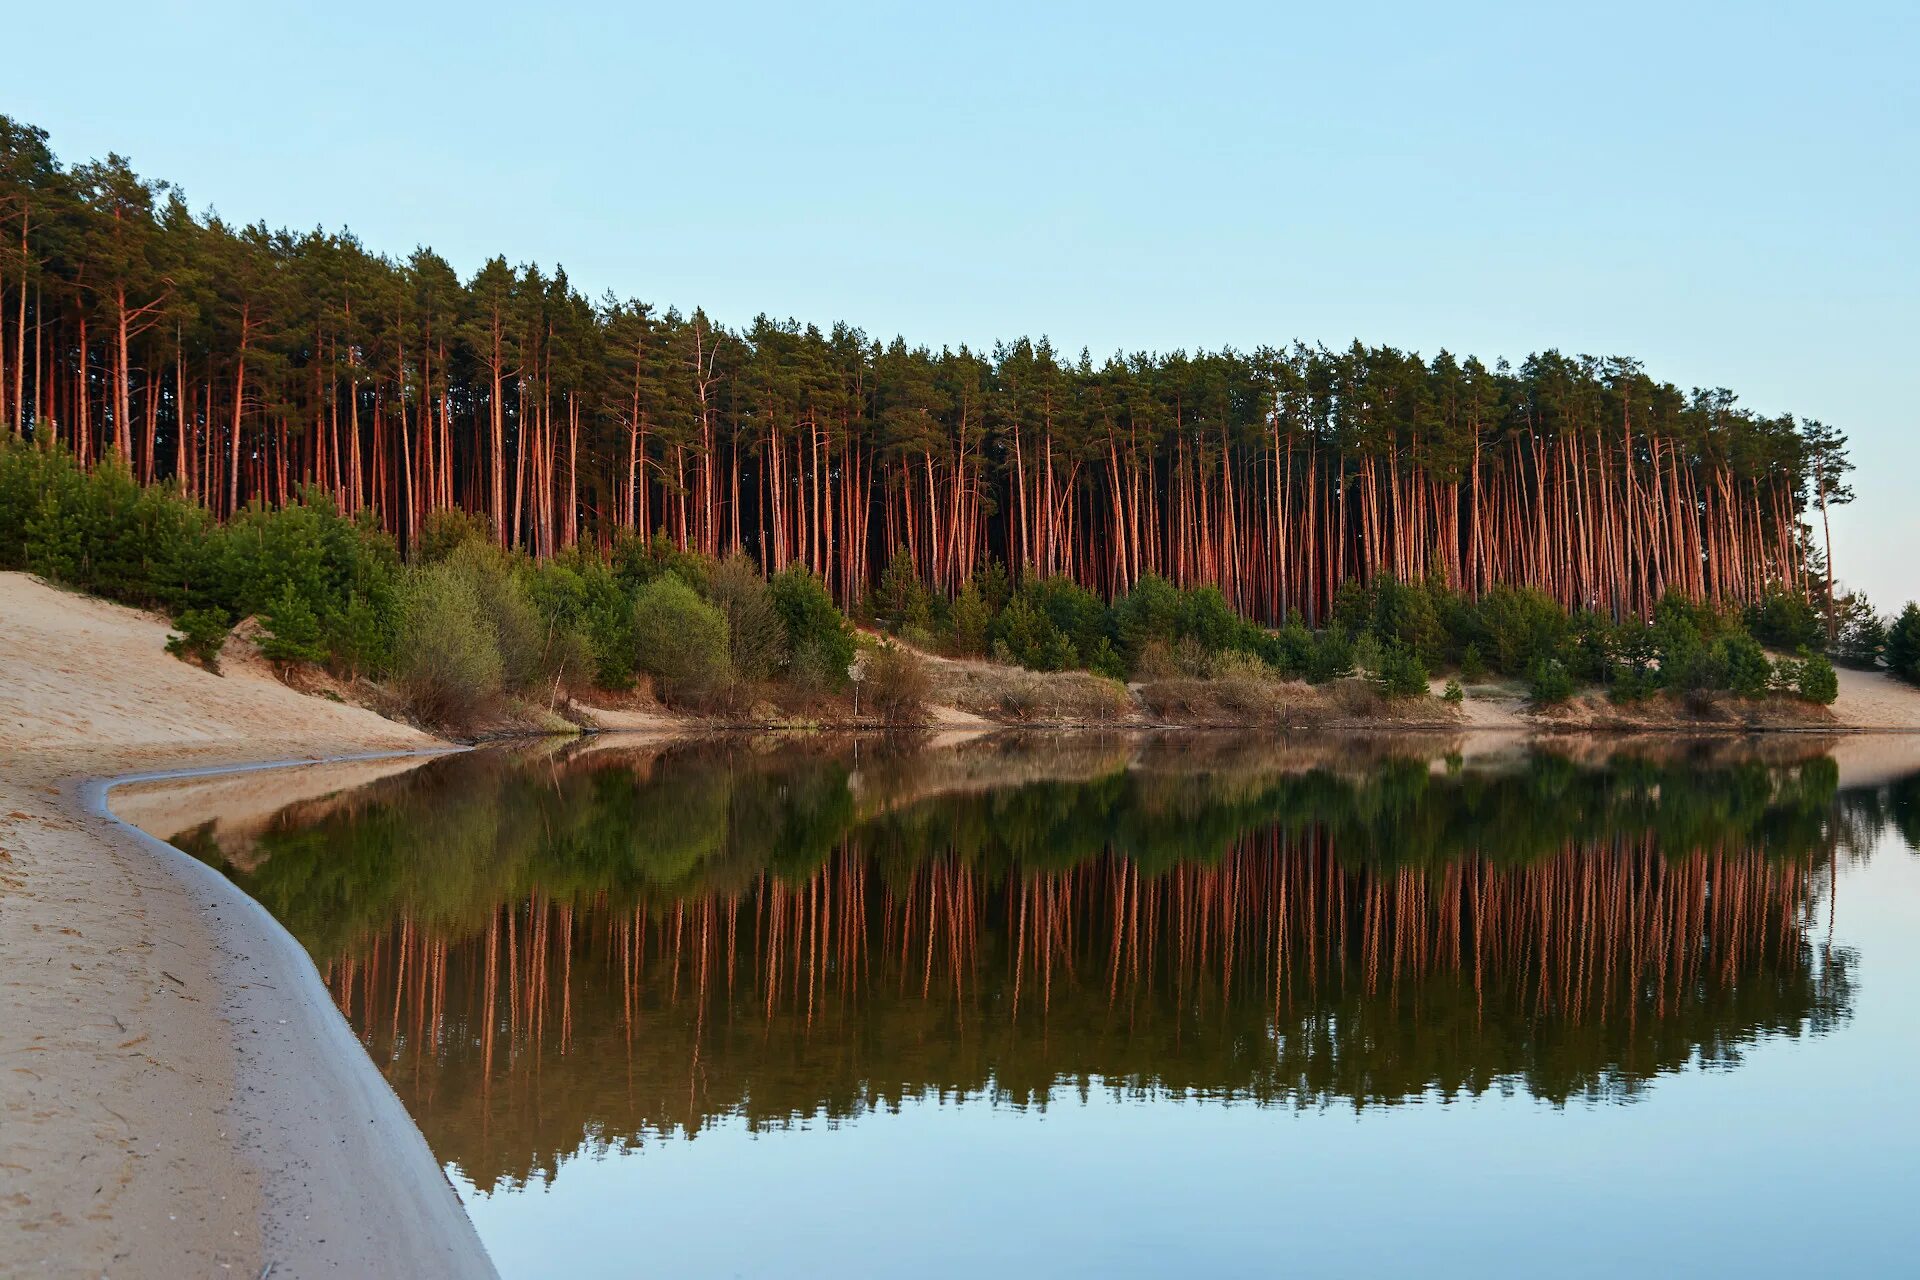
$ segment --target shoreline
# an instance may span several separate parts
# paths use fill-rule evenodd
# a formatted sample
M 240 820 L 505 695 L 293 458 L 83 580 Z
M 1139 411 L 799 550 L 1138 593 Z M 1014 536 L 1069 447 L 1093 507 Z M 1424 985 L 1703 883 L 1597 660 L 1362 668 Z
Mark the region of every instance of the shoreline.
M 232 1116 L 248 1158 L 262 1174 L 260 1266 L 291 1275 L 314 1273 L 486 1276 L 495 1274 L 470 1218 L 418 1129 L 335 1005 L 306 951 L 265 908 L 208 865 L 131 825 L 111 810 L 113 789 L 131 783 L 276 770 L 309 765 L 455 754 L 463 747 L 386 751 L 127 773 L 112 777 L 75 779 L 69 793 L 80 805 L 149 852 L 202 900 L 219 952 L 220 1015 L 249 1041 L 237 1055 Z
M 471 1219 L 409 1115 L 334 1004 L 304 948 L 260 905 L 217 871 L 122 819 L 111 807 L 115 788 L 148 780 L 272 771 L 346 760 L 430 758 L 466 749 L 458 746 L 354 751 L 351 738 L 327 746 L 262 739 L 158 751 L 145 745 L 0 757 L 0 941 L 0 1095 L 9 1141 L 0 1155 L 0 1273 L 61 1275 L 494 1276 Z
M 0 1274 L 11 1276 L 340 1276 L 370 1274 L 493 1275 L 477 1233 L 398 1100 L 327 997 L 305 952 L 237 886 L 178 851 L 128 827 L 100 800 L 133 775 L 220 770 L 374 753 L 444 751 L 449 743 L 354 706 L 300 693 L 247 666 L 217 677 L 165 654 L 166 620 L 7 574 L 0 584 L 0 1133 Z

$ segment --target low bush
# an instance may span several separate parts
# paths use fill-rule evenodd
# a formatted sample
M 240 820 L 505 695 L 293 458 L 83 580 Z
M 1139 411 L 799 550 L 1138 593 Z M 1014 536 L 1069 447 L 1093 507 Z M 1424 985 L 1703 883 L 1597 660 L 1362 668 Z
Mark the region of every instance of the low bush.
M 1804 700 L 1825 706 L 1831 705 L 1837 698 L 1838 692 L 1837 674 L 1831 662 L 1824 655 L 1810 654 L 1797 659 L 1782 658 L 1774 669 L 1773 679 L 1776 686 Z
M 1467 682 L 1477 682 L 1485 677 L 1487 670 L 1484 659 L 1477 644 L 1469 643 L 1464 647 L 1459 663 L 1460 677 Z
M 667 701 L 691 704 L 709 703 L 729 687 L 727 622 L 722 613 L 671 572 L 650 581 L 636 596 L 632 614 L 636 666 L 654 677 L 659 692 Z
M 1825 642 L 1825 631 L 1821 618 L 1804 594 L 1775 590 L 1767 593 L 1760 602 L 1747 606 L 1742 615 L 1746 630 L 1763 645 L 1792 652 L 1821 649 Z
M 1887 629 L 1884 650 L 1884 657 L 1890 672 L 1899 678 L 1915 683 L 1920 683 L 1920 606 L 1910 601 Z
M 734 682 L 757 683 L 771 678 L 787 661 L 787 631 L 769 586 L 756 565 L 742 554 L 727 558 L 714 567 L 709 578 L 709 598 L 727 622 L 729 674 Z
M 866 655 L 863 686 L 870 712 L 889 725 L 917 723 L 923 719 L 932 688 L 932 679 L 926 662 L 915 653 L 897 644 L 884 643 Z
M 1888 623 L 1879 616 L 1866 596 L 1857 592 L 1846 597 L 1839 605 L 1836 635 L 1830 656 L 1838 663 L 1862 670 L 1878 670 L 1888 641 Z
M 481 604 L 469 577 L 442 563 L 420 566 L 410 572 L 404 585 L 395 671 L 396 683 L 412 714 L 428 725 L 457 727 L 471 722 L 497 699 L 502 690 L 502 666 L 498 649 L 481 616 Z
M 1317 634 L 1305 676 L 1312 683 L 1323 683 L 1352 675 L 1355 665 L 1352 645 L 1343 633 L 1331 628 Z
M 494 541 L 492 525 L 486 518 L 456 508 L 433 510 L 423 519 L 412 553 L 413 562 L 421 564 L 434 564 L 446 559 L 459 547 L 470 542 L 492 545 Z
M 325 660 L 328 652 L 322 641 L 321 624 L 313 609 L 291 583 L 286 583 L 278 597 L 271 601 L 258 616 L 267 637 L 259 644 L 262 655 L 277 663 L 320 662 Z
M 187 609 L 175 621 L 175 634 L 169 636 L 165 646 L 167 652 L 184 660 L 194 662 L 211 672 L 218 672 L 218 657 L 231 630 L 230 620 L 218 609 Z
M 822 691 L 845 688 L 848 668 L 854 658 L 855 644 L 851 628 L 820 580 L 803 566 L 795 565 L 775 575 L 768 584 L 772 599 L 785 630 L 790 678 L 803 690 Z
M 1425 696 L 1429 691 L 1427 671 L 1417 652 L 1411 646 L 1396 640 L 1385 649 L 1373 677 L 1374 686 L 1385 696 L 1391 699 Z
M 1549 706 L 1563 703 L 1572 697 L 1575 689 L 1573 678 L 1565 665 L 1557 659 L 1548 657 L 1537 662 L 1529 676 L 1529 693 L 1531 702 L 1537 706 Z
M 1261 658 L 1241 650 L 1229 649 L 1200 657 L 1199 668 L 1206 678 L 1216 680 L 1257 682 L 1272 682 L 1280 679 L 1280 673 Z
M 1737 696 L 1749 698 L 1763 697 L 1770 691 L 1774 674 L 1773 666 L 1758 641 L 1745 633 L 1735 633 L 1717 642 L 1722 651 L 1726 672 L 1726 687 Z
M 948 651 L 956 656 L 977 657 L 985 652 L 990 636 L 992 615 L 975 581 L 969 581 L 956 596 L 949 610 L 949 632 Z
M 881 625 L 897 632 L 907 627 L 931 628 L 933 618 L 933 595 L 919 578 L 912 560 L 905 547 L 895 549 L 874 589 L 864 599 L 873 620 Z

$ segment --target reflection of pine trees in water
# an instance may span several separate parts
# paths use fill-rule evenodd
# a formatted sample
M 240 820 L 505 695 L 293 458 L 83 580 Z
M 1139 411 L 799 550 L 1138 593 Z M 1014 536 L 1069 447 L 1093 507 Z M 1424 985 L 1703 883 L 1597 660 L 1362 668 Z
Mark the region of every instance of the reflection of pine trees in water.
M 1737 750 L 1724 744 L 1588 763 L 1550 752 L 1464 769 L 1415 744 L 1087 736 L 930 750 L 713 744 L 525 758 L 474 752 L 299 810 L 225 852 L 212 826 L 175 840 L 220 864 L 301 938 L 439 1152 L 484 1186 L 546 1170 L 585 1144 L 626 1144 L 736 1116 L 762 1128 L 848 1117 L 925 1096 L 1032 1108 L 1092 1090 L 1315 1108 L 1514 1090 L 1551 1101 L 1628 1101 L 1653 1076 L 1699 1060 L 1727 1062 L 1759 1037 L 1816 1033 L 1845 1017 L 1852 999 L 1847 957 L 1821 954 L 1835 854 L 1916 825 L 1913 783 L 1839 794 L 1833 761 L 1797 739 Z
M 648 905 L 572 904 L 536 893 L 492 912 L 477 935 L 456 939 L 405 920 L 327 966 L 327 982 L 445 1159 L 456 1160 L 481 1186 L 547 1169 L 583 1141 L 619 1143 L 736 1114 L 759 1126 L 849 1116 L 928 1095 L 1043 1107 L 1062 1088 L 1225 1098 L 1289 1105 L 1371 1104 L 1516 1086 L 1544 1099 L 1628 1099 L 1647 1078 L 1697 1059 L 1726 1059 L 1758 1036 L 1821 1031 L 1845 1015 L 1851 993 L 1844 957 L 1817 957 L 1806 936 L 1822 871 L 1735 843 L 1671 857 L 1647 834 L 1589 842 L 1523 864 L 1472 856 L 1422 868 L 1343 858 L 1327 830 L 1266 828 L 1237 837 L 1218 860 L 1144 871 L 1138 859 L 1106 851 L 1061 868 L 991 870 L 948 854 L 894 866 L 849 840 L 801 879 L 763 873 L 738 888 Z

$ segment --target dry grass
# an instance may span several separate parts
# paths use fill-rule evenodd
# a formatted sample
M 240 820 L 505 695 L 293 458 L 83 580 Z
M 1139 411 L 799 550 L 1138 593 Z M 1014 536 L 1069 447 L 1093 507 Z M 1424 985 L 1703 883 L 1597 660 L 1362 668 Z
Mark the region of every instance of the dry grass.
M 1150 720 L 1168 725 L 1228 726 L 1248 725 L 1309 727 L 1326 723 L 1333 712 L 1320 691 L 1305 683 L 1267 680 L 1237 676 L 1208 679 L 1188 676 L 1158 679 L 1140 683 L 1134 690 Z
M 1794 729 L 1834 727 L 1838 721 L 1827 708 L 1798 698 L 1775 696 L 1748 700 L 1724 693 L 1655 694 L 1631 703 L 1617 704 L 1600 692 L 1585 692 L 1559 705 L 1537 709 L 1532 716 L 1537 725 L 1557 729 L 1682 731 L 1690 729 L 1718 730 L 1737 729 Z
M 1083 672 L 1043 673 L 979 661 L 931 660 L 928 665 L 931 682 L 929 701 L 995 722 L 1023 724 L 1113 724 L 1127 721 L 1135 711 L 1125 685 Z

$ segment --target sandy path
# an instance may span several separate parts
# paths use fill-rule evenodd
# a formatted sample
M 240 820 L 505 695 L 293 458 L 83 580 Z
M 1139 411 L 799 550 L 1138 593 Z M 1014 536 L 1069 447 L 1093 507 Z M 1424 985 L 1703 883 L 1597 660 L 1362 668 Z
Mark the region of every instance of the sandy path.
M 223 878 L 97 811 L 94 779 L 142 770 L 435 747 L 434 739 L 365 711 L 292 692 L 258 671 L 214 677 L 164 655 L 165 623 L 149 615 L 57 591 L 19 574 L 0 574 L 0 1132 L 0 1275 L 133 1275 L 297 1275 L 490 1274 L 470 1224 L 413 1125 L 337 1014 L 298 943 Z

